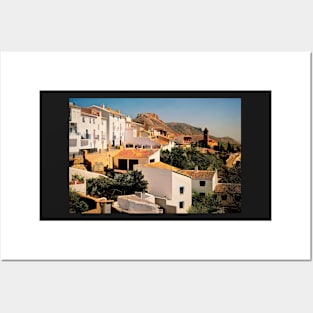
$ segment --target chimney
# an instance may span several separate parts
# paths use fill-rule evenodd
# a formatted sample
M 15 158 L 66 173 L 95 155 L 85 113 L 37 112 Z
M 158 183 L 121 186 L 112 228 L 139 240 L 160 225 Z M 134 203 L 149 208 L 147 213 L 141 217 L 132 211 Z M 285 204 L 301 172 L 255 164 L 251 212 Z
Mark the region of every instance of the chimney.
M 195 167 L 195 171 L 197 174 L 198 170 L 198 165 L 196 165 Z
M 105 107 L 105 105 L 103 103 L 102 106 L 103 110 Z

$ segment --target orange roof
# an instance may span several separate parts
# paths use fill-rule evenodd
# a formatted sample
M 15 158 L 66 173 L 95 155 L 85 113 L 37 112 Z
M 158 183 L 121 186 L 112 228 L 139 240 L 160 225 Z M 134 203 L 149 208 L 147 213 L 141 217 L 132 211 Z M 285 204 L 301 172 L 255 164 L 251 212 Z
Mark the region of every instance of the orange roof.
M 169 142 L 164 140 L 158 139 L 160 138 L 156 138 L 154 139 L 153 140 L 153 141 L 161 145 L 168 145 Z
M 186 173 L 183 173 L 181 169 L 178 168 L 162 162 L 153 162 L 155 163 L 142 164 L 139 166 L 151 168 L 155 168 L 159 169 L 168 170 L 185 176 L 192 177 Z
M 191 179 L 202 179 L 206 180 L 208 179 L 212 179 L 215 173 L 215 171 L 201 170 L 195 171 L 197 170 L 181 170 L 181 172 L 191 177 L 193 178 Z
M 85 115 L 95 116 L 99 116 L 100 114 L 99 112 L 92 108 L 81 108 L 81 113 Z
M 104 110 L 112 114 L 117 115 L 124 117 L 127 116 L 123 114 L 118 111 L 116 111 L 112 109 L 109 107 L 101 107 L 94 105 L 91 107 L 96 107 L 98 109 Z
M 215 186 L 214 191 L 214 192 L 219 193 L 241 193 L 241 184 L 235 183 L 219 183 Z
M 134 159 L 143 158 L 147 158 L 159 150 L 156 149 L 125 149 L 121 150 L 116 156 L 118 159 Z

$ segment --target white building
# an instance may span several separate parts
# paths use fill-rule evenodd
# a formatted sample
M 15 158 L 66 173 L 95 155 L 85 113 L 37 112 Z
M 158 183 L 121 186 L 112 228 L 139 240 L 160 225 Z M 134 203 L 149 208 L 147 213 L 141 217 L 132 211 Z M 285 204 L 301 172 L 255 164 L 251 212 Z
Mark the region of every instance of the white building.
M 107 131 L 108 139 L 107 137 L 109 147 L 116 147 L 123 146 L 125 143 L 125 135 L 126 119 L 126 115 L 122 114 L 121 114 L 119 110 L 115 111 L 110 108 L 103 105 L 100 107 L 94 105 L 90 107 L 93 108 L 101 112 L 101 116 L 105 119 L 107 120 Z
M 145 193 L 139 192 L 132 195 L 118 196 L 118 199 L 117 204 L 115 201 L 114 207 L 117 211 L 130 214 L 162 214 L 163 212 L 159 205 L 155 204 L 155 197 L 152 195 Z
M 218 181 L 217 171 L 200 170 L 196 169 L 194 170 L 181 170 L 181 172 L 191 177 L 192 181 L 192 191 L 195 192 L 199 193 L 202 195 L 213 192 L 216 185 L 217 185 Z
M 181 173 L 180 169 L 161 162 L 156 162 L 154 163 L 134 165 L 134 169 L 142 171 L 144 177 L 148 182 L 148 192 L 156 197 L 156 203 L 160 205 L 165 211 L 165 213 L 170 213 L 175 214 L 186 213 L 192 204 L 192 184 L 191 177 L 185 174 Z
M 73 154 L 81 152 L 82 150 L 97 151 L 100 149 L 107 149 L 107 120 L 101 116 L 100 111 L 94 109 L 88 108 L 84 108 L 70 104 L 69 107 L 70 112 L 69 117 L 69 153 Z
M 166 135 L 161 135 L 161 130 L 155 131 L 149 131 L 145 129 L 143 124 L 138 123 L 131 121 L 129 117 L 127 117 L 126 120 L 125 139 L 125 143 L 126 147 L 130 147 L 147 148 L 154 149 L 158 148 L 162 150 L 167 150 L 171 151 L 171 150 L 175 145 L 175 141 Z

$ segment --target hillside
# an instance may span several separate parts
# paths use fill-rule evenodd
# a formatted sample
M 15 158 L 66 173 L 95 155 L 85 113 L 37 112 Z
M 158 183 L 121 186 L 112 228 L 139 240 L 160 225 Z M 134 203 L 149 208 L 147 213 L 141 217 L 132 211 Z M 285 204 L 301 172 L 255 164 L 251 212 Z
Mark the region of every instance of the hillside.
M 139 113 L 135 119 L 133 119 L 133 121 L 144 125 L 145 129 L 154 128 L 160 128 L 168 132 L 169 135 L 175 135 L 175 131 L 166 124 L 166 123 L 159 119 L 158 115 L 154 113 Z
M 210 138 L 215 139 L 223 143 L 228 143 L 228 142 L 233 145 L 233 144 L 238 145 L 242 145 L 239 142 L 232 138 L 227 136 L 225 137 L 217 137 L 210 135 Z
M 170 127 L 175 133 L 187 135 L 202 135 L 203 133 L 201 129 L 190 125 L 186 123 L 171 122 L 165 124 Z
M 195 127 L 186 123 L 172 122 L 166 123 L 173 131 L 178 134 L 191 135 L 196 136 L 194 135 L 199 135 L 203 136 L 203 132 L 201 128 Z M 210 134 L 210 138 L 215 139 L 221 142 L 233 144 L 240 145 L 240 143 L 234 139 L 230 137 L 226 136 L 227 137 L 217 137 Z
M 200 140 L 204 137 L 201 128 L 190 125 L 186 123 L 172 122 L 166 123 L 160 119 L 157 114 L 153 113 L 139 113 L 133 121 L 144 125 L 146 129 L 153 128 L 160 128 L 167 131 L 168 135 L 173 135 L 171 136 L 177 137 L 181 135 L 187 135 L 192 136 L 196 140 Z M 233 144 L 240 145 L 237 141 L 230 137 L 216 137 L 210 134 L 210 138 L 215 139 L 221 142 Z

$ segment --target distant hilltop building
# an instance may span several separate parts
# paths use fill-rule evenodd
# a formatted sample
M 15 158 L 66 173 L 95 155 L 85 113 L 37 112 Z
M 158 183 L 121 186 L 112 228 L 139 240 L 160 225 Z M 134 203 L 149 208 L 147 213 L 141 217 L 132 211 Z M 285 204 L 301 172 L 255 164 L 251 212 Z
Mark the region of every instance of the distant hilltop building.
M 205 147 L 205 148 L 209 148 L 214 149 L 215 146 L 218 146 L 218 141 L 214 139 L 211 139 L 209 136 L 209 131 L 206 127 L 203 132 L 203 139 Z

